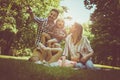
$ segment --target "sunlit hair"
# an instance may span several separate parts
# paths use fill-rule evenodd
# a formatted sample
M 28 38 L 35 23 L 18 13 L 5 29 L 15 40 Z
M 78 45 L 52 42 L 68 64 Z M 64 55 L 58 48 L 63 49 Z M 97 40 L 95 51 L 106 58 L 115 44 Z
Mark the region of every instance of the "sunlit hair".
M 62 28 L 64 28 L 65 22 L 63 18 L 58 18 L 56 21 L 56 23 L 60 21 L 62 21 L 63 25 Z
M 53 9 L 49 12 L 53 11 L 57 13 L 57 17 L 59 15 L 59 11 L 57 9 Z
M 78 32 L 77 30 L 78 34 L 80 34 L 81 37 L 83 33 L 83 29 L 82 25 L 76 22 L 74 24 L 77 28 Z

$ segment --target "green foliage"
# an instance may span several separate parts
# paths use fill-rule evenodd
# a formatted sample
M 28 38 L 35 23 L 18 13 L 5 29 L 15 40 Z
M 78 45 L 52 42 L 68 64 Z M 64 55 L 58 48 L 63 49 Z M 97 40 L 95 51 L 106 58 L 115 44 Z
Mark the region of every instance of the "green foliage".
M 90 23 L 91 25 L 90 21 L 87 22 L 82 24 L 83 28 L 83 35 L 87 36 L 91 43 L 92 39 L 93 41 L 94 36 L 91 32 L 91 30 Z
M 103 64 L 108 64 L 113 65 L 120 66 L 120 54 L 119 56 L 120 50 L 120 37 L 119 39 L 120 31 L 120 17 L 119 13 L 120 9 L 120 4 L 119 0 L 85 0 L 85 2 L 86 8 L 90 9 L 94 6 L 96 6 L 96 8 L 94 12 L 91 16 L 92 25 L 91 26 L 91 31 L 94 35 L 94 39 L 93 39 L 92 43 L 94 46 L 95 54 L 97 55 L 96 57 L 98 61 L 96 62 L 101 62 Z M 112 56 L 112 59 L 109 60 L 109 57 Z
M 54 8 L 61 8 L 57 6 L 59 6 L 59 4 L 60 0 L 0 0 L 0 30 L 3 31 L 8 28 L 12 30 L 15 34 L 14 39 L 13 37 L 13 41 L 9 47 L 9 49 L 11 48 L 15 49 L 14 48 L 18 50 L 22 49 L 29 48 L 33 49 L 36 36 L 37 27 L 36 23 L 33 23 L 33 22 L 30 18 L 28 13 L 26 11 L 26 7 L 29 6 L 31 7 L 33 11 L 36 15 L 37 16 L 45 18 L 51 9 Z M 5 34 L 6 36 L 6 33 Z

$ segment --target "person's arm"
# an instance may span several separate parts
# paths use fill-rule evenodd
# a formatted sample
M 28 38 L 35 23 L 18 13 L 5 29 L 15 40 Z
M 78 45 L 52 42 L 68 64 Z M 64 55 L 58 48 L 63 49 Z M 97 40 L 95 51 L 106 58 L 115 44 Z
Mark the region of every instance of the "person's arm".
M 30 7 L 29 5 L 27 8 L 27 11 L 30 15 L 33 20 L 35 16 L 34 15 L 31 8 Z
M 93 56 L 93 53 L 90 53 L 80 59 L 80 61 L 84 63 L 88 60 L 91 59 L 89 58 Z
M 42 18 L 40 18 L 34 15 L 31 8 L 30 7 L 29 5 L 27 8 L 27 11 L 30 15 L 31 19 L 38 23 L 38 24 L 42 24 L 46 19 Z
M 68 55 L 69 50 L 68 39 L 66 38 L 64 50 L 62 55 L 64 56 L 68 56 Z
M 91 47 L 89 40 L 88 40 L 86 36 L 85 41 L 86 46 L 85 44 L 86 48 L 85 48 L 88 53 L 87 55 L 83 56 L 80 60 L 81 62 L 85 62 L 90 59 L 93 55 L 94 52 L 92 48 Z

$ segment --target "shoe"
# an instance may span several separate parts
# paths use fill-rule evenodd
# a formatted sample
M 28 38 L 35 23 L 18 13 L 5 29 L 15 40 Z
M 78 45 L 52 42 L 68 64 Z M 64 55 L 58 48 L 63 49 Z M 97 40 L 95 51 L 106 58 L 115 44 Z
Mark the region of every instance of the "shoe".
M 47 66 L 49 67 L 51 65 L 48 63 L 46 63 L 42 65 Z
M 50 64 L 51 67 L 56 67 L 60 66 L 58 62 L 53 62 L 51 63 Z
M 43 62 L 39 61 L 34 62 L 37 64 L 43 64 Z
M 43 64 L 47 63 L 46 60 L 41 61 L 43 62 Z
M 42 62 L 44 66 L 50 66 L 50 65 L 47 61 L 43 60 Z

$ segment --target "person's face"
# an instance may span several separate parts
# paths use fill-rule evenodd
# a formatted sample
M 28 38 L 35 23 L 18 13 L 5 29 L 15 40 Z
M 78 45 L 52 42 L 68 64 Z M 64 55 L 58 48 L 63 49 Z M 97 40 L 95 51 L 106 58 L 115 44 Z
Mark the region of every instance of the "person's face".
M 51 21 L 53 21 L 57 18 L 58 14 L 57 12 L 53 11 L 51 11 L 48 16 L 48 20 Z
M 64 21 L 62 20 L 58 20 L 56 23 L 57 27 L 59 28 L 63 28 L 64 26 Z
M 74 33 L 81 34 L 82 30 L 82 28 L 76 24 L 73 24 L 70 30 L 71 33 Z
M 70 30 L 71 33 L 73 33 L 77 31 L 77 28 L 75 24 L 73 24 Z

